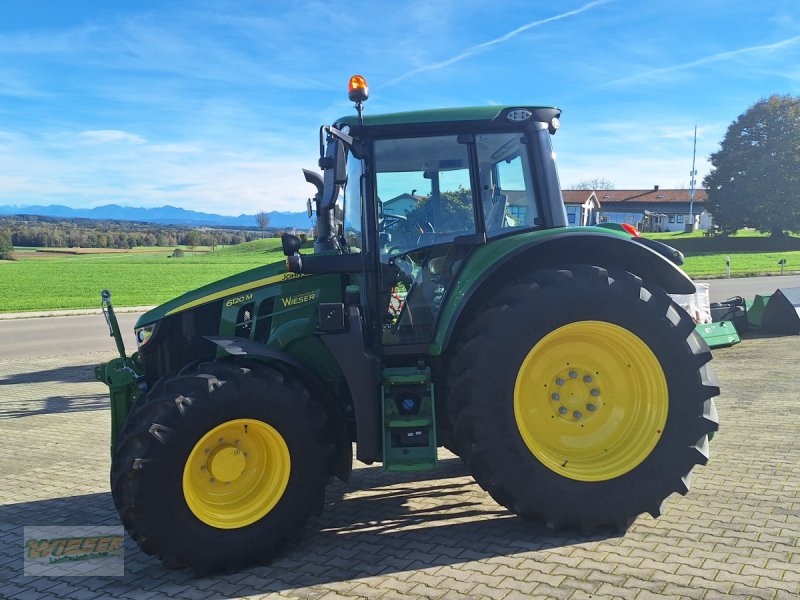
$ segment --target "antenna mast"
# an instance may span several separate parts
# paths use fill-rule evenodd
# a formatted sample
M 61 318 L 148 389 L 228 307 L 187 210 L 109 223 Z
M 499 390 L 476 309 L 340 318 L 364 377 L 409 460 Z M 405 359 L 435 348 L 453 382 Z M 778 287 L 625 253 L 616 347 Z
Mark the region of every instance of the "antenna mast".
M 689 213 L 690 232 L 694 232 L 694 224 L 693 205 L 694 201 L 697 170 L 695 169 L 696 151 L 697 129 L 697 125 L 695 123 L 692 168 L 690 174 L 690 204 L 689 208 L 690 214 Z

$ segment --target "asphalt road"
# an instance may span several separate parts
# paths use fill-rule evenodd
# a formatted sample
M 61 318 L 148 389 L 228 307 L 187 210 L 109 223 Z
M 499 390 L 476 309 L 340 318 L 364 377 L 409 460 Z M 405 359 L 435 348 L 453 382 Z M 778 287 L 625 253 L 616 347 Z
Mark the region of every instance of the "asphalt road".
M 64 316 L 0 320 L 0 359 L 30 358 L 45 356 L 60 356 L 75 353 L 116 351 L 116 346 L 102 315 Z M 136 348 L 133 327 L 141 313 L 120 313 L 117 317 L 129 356 Z
M 710 302 L 725 300 L 734 296 L 741 296 L 749 300 L 757 294 L 772 294 L 779 288 L 800 287 L 800 275 L 788 275 L 784 276 L 776 276 L 741 278 L 705 280 L 698 280 L 698 282 L 710 283 Z

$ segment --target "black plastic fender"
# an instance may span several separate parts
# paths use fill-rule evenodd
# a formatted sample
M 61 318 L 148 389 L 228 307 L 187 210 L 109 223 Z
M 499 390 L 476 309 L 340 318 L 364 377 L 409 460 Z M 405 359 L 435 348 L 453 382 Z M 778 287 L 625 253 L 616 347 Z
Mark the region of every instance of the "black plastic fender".
M 319 400 L 325 408 L 329 422 L 335 429 L 335 436 L 337 449 L 333 467 L 334 474 L 345 482 L 349 480 L 352 468 L 352 447 L 347 430 L 346 422 L 341 409 L 320 378 L 304 364 L 289 354 L 248 339 L 236 337 L 205 336 L 205 338 L 220 347 L 231 356 L 240 357 L 246 357 L 270 363 L 276 363 L 292 369 L 299 378 L 305 383 L 313 397 Z

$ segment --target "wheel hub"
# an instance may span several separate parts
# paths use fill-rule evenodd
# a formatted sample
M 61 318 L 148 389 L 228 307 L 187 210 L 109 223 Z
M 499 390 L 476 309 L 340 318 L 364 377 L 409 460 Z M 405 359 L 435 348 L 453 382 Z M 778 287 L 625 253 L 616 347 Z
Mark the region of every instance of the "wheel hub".
M 599 373 L 589 373 L 586 369 L 580 371 L 567 367 L 556 376 L 547 387 L 550 391 L 551 407 L 557 417 L 570 422 L 579 421 L 586 422 L 586 420 L 597 415 L 598 411 L 602 406 L 601 391 L 599 384 Z
M 209 458 L 207 462 L 207 469 L 211 477 L 220 482 L 231 482 L 235 480 L 244 472 L 246 465 L 245 453 L 233 444 L 224 444 L 212 450 L 209 454 Z

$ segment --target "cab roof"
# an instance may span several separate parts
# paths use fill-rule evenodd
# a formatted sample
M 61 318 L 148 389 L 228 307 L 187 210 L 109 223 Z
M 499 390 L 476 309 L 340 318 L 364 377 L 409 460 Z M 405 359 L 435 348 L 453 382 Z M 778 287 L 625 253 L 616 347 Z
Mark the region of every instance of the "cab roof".
M 560 109 L 548 106 L 510 105 L 503 106 L 491 105 L 487 106 L 452 108 L 444 108 L 405 112 L 372 115 L 368 114 L 364 115 L 364 126 L 381 126 L 464 121 L 493 121 L 499 118 L 506 118 L 515 111 L 530 111 L 532 120 L 548 122 L 554 117 L 558 117 L 561 113 Z M 353 114 L 341 118 L 336 121 L 337 126 L 360 126 L 358 115 Z

